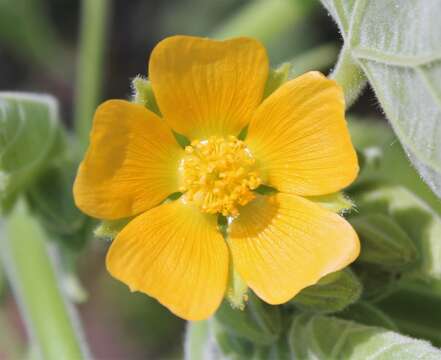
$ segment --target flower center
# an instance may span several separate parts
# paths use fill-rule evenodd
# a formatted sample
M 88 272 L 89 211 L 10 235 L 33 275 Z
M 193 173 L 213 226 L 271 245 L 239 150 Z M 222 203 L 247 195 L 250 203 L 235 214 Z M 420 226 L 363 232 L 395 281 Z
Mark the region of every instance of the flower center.
M 206 140 L 196 140 L 184 149 L 186 154 L 181 163 L 180 168 L 182 179 L 182 184 L 180 191 L 185 192 L 185 199 L 197 206 L 201 211 L 212 214 L 219 213 L 225 216 L 238 216 L 238 205 L 245 205 L 255 197 L 253 191 L 262 183 L 255 169 L 255 160 L 244 142 L 231 135 L 226 138 L 214 136 Z

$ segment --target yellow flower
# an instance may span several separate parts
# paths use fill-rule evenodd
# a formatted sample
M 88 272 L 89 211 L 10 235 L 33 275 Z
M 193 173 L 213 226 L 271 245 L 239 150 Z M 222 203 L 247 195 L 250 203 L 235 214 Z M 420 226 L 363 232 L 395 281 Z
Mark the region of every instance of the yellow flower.
M 352 227 L 342 218 L 305 198 L 337 192 L 352 182 L 358 173 L 357 158 L 345 123 L 343 93 L 338 85 L 317 72 L 309 72 L 284 84 L 262 102 L 262 97 L 269 69 L 266 51 L 257 41 L 247 38 L 219 41 L 176 35 L 161 41 L 152 52 L 149 65 L 149 75 L 162 119 L 143 106 L 120 100 L 108 100 L 97 109 L 90 138 L 90 146 L 79 169 L 74 188 L 75 202 L 89 216 L 109 220 L 134 217 L 116 237 L 107 255 L 107 268 L 113 276 L 127 284 L 134 291 L 141 291 L 157 299 L 177 315 L 190 320 L 206 319 L 217 309 L 226 292 L 230 268 L 234 268 L 246 284 L 262 299 L 271 304 L 283 304 L 304 288 L 315 283 L 325 275 L 343 268 L 359 255 L 359 241 Z M 228 216 L 227 238 L 223 237 L 218 226 L 218 214 Z M 192 144 L 183 149 L 176 142 L 172 130 L 189 138 Z M 277 188 L 277 193 L 265 196 L 253 191 L 262 184 Z M 179 191 L 184 194 L 174 202 L 163 202 L 169 195 Z M 238 140 L 238 135 L 248 125 L 246 140 Z

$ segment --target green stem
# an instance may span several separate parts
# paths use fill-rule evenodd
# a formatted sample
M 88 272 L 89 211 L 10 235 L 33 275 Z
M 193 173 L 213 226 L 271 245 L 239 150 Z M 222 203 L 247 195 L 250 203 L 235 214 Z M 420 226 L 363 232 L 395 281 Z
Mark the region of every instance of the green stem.
M 338 56 L 338 47 L 333 43 L 327 43 L 311 49 L 295 57 L 290 61 L 289 61 L 292 65 L 292 69 L 290 73 L 291 78 L 298 76 L 308 71 L 315 70 L 324 70 L 332 66 L 335 62 Z
M 91 127 L 93 114 L 99 100 L 101 90 L 103 58 L 105 49 L 107 24 L 108 16 L 111 5 L 111 0 L 83 0 L 82 5 L 79 58 L 77 70 L 77 79 L 75 101 L 75 112 L 74 116 L 76 132 L 81 146 L 83 150 L 87 147 L 88 141 L 88 137 Z
M 330 75 L 331 78 L 335 79 L 344 90 L 346 105 L 347 109 L 352 105 L 359 96 L 367 83 L 367 80 L 363 72 L 359 66 L 354 60 L 348 48 L 343 47 L 340 53 L 338 61 L 335 68 Z
M 207 350 L 207 342 L 210 336 L 210 332 L 209 325 L 208 321 L 199 321 L 197 322 L 188 322 L 187 325 L 185 339 L 185 360 L 202 360 L 206 358 Z
M 255 0 L 246 5 L 240 10 L 235 15 L 213 32 L 212 37 L 223 39 L 238 36 L 250 36 L 258 39 L 267 45 L 275 36 L 292 26 L 296 21 L 302 18 L 315 5 L 316 1 L 290 0 Z
M 38 222 L 29 213 L 24 202 L 20 200 L 14 209 L 3 222 L 0 237 L 0 252 L 5 268 L 8 279 L 12 287 L 21 311 L 32 345 L 36 347 L 39 358 L 47 360 L 57 360 L 61 358 L 68 360 L 77 360 L 90 357 L 80 330 L 79 322 L 74 309 L 63 296 L 56 269 L 50 255 L 44 233 Z

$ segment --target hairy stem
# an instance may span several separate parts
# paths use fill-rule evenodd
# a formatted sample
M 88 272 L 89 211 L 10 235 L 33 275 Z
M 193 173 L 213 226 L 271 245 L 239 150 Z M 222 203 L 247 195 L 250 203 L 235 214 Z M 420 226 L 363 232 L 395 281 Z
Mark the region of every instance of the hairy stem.
M 76 132 L 83 151 L 88 144 L 88 136 L 91 127 L 93 114 L 99 100 L 101 90 L 103 59 L 105 49 L 107 24 L 108 16 L 111 5 L 111 0 L 83 0 L 82 5 L 79 58 L 77 72 L 74 119 Z
M 367 83 L 367 80 L 362 70 L 353 58 L 349 49 L 345 47 L 343 47 L 340 53 L 338 61 L 335 68 L 330 75 L 331 78 L 337 81 L 344 91 L 345 96 L 346 106 L 348 108 L 352 105 L 359 96 Z
M 24 202 L 19 201 L 16 206 L 6 219 L 2 220 L 0 236 L 0 255 L 24 320 L 34 353 L 38 354 L 38 358 L 47 360 L 70 359 L 77 360 L 89 357 L 87 348 L 85 344 L 75 310 L 64 297 L 53 260 L 50 255 L 44 233 L 38 222 L 30 215 Z
M 208 321 L 200 321 L 196 322 L 188 322 L 186 330 L 184 351 L 185 349 L 185 360 L 202 360 L 206 358 L 207 352 L 206 346 L 207 340 L 210 336 L 209 331 L 210 333 L 209 325 Z

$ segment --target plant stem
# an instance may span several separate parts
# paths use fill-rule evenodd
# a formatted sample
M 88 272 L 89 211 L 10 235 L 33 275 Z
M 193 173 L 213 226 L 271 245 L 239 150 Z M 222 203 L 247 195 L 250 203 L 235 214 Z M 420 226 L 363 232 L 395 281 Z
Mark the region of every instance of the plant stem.
M 330 75 L 330 77 L 337 81 L 344 91 L 345 96 L 346 106 L 348 108 L 352 105 L 359 96 L 367 83 L 367 80 L 363 72 L 359 66 L 354 60 L 348 48 L 343 47 L 340 53 L 338 61 L 335 68 Z
M 212 37 L 223 39 L 238 36 L 250 36 L 258 39 L 267 45 L 271 41 L 273 37 L 292 26 L 296 21 L 302 18 L 312 7 L 316 5 L 316 1 L 294 0 L 256 0 L 245 5 L 231 18 L 212 33 Z
M 185 339 L 185 360 L 202 360 L 206 358 L 207 348 L 207 341 L 210 336 L 210 332 L 209 325 L 208 321 L 198 321 L 196 322 L 188 322 L 187 325 Z
M 323 70 L 332 66 L 335 62 L 338 56 L 338 47 L 333 43 L 326 43 L 313 48 L 295 57 L 290 61 L 289 61 L 292 65 L 292 69 L 290 73 L 290 78 L 298 76 L 308 71 L 315 70 Z
M 91 127 L 93 114 L 99 100 L 101 90 L 103 59 L 105 49 L 107 24 L 109 11 L 111 6 L 111 0 L 82 0 L 82 6 L 80 36 L 79 60 L 77 70 L 77 79 L 75 99 L 75 111 L 74 115 L 75 127 L 79 142 L 83 150 L 87 147 L 88 141 L 88 137 Z
M 63 296 L 57 273 L 48 248 L 44 233 L 38 222 L 30 215 L 23 201 L 19 201 L 7 218 L 2 221 L 2 230 L 0 234 L 0 254 L 3 261 L 7 276 L 15 295 L 31 341 L 31 346 L 36 348 L 39 358 L 47 360 L 70 359 L 77 360 L 89 357 L 87 348 L 83 339 L 76 313 L 74 309 Z

